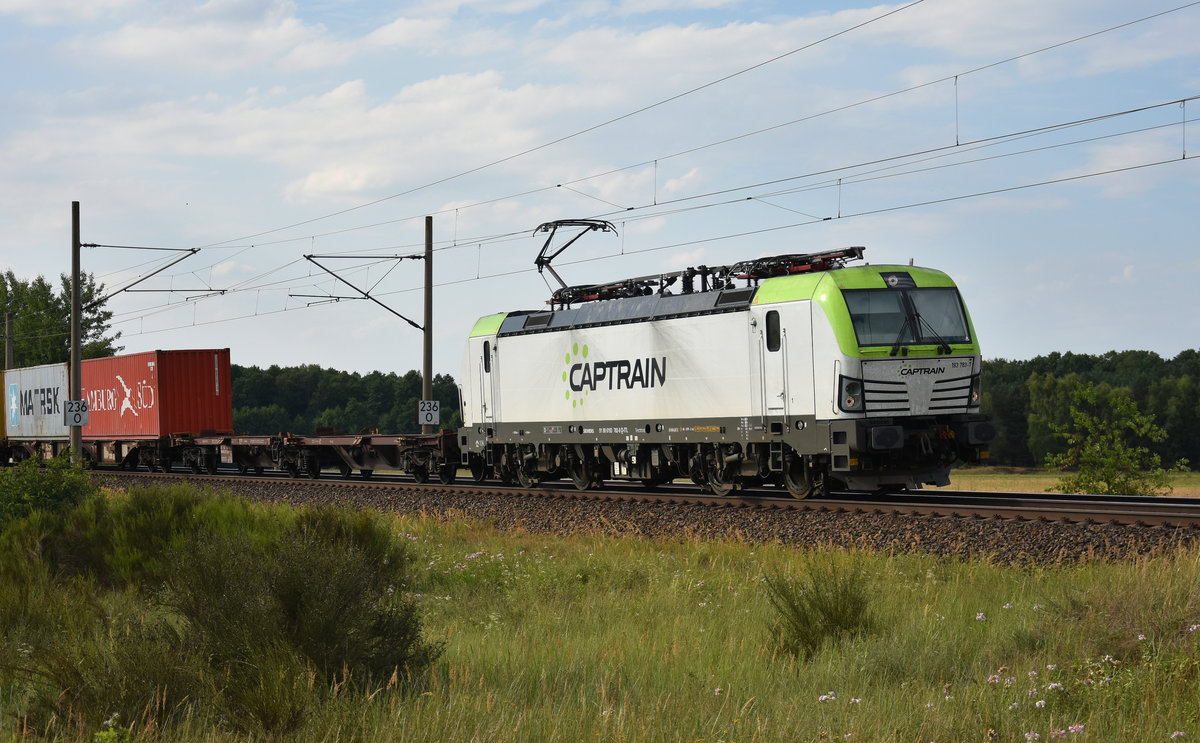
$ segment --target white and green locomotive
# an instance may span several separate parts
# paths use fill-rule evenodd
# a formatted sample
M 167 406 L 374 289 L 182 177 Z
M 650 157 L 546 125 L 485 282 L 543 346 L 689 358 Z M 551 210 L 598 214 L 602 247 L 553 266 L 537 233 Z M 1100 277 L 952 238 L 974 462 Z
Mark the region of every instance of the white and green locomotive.
M 945 485 L 953 463 L 983 460 L 996 429 L 979 411 L 981 355 L 970 318 L 953 281 L 941 271 L 910 266 L 845 266 L 863 255 L 862 247 L 813 254 L 785 256 L 556 291 L 548 309 L 502 313 L 479 319 L 467 340 L 461 381 L 462 427 L 458 441 L 462 462 L 478 480 L 491 477 L 531 486 L 545 479 L 568 478 L 581 490 L 607 479 L 637 480 L 651 486 L 686 477 L 722 495 L 744 484 L 775 483 L 798 498 L 835 489 L 870 490 Z

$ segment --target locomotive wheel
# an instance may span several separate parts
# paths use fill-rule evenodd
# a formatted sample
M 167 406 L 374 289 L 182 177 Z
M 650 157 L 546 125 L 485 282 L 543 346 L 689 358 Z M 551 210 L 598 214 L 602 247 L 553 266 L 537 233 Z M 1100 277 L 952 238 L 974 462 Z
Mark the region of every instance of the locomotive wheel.
M 804 461 L 802 457 L 796 456 L 789 459 L 783 474 L 784 483 L 790 495 L 797 499 L 803 499 L 813 494 L 814 486 L 811 470 Z
M 428 471 L 424 466 L 414 465 L 409 471 L 410 474 L 418 484 L 425 484 L 428 480 Z
M 527 471 L 522 467 L 517 467 L 515 470 L 516 479 L 522 488 L 530 489 L 536 486 L 538 481 L 534 474 Z
M 572 457 L 567 464 L 567 471 L 569 478 L 578 490 L 587 490 L 592 484 L 591 469 L 584 460 Z
M 721 473 L 717 471 L 713 471 L 710 475 L 708 482 L 709 489 L 716 495 L 720 497 L 726 496 L 735 489 L 736 483 L 731 477 L 727 479 L 721 477 Z
M 657 477 L 653 478 L 644 478 L 640 481 L 645 489 L 649 490 L 658 490 L 663 485 L 672 481 L 673 478 L 667 477 Z
M 472 478 L 475 483 L 481 483 L 486 479 L 487 473 L 486 463 L 479 457 L 472 456 L 469 462 L 469 466 Z
M 438 471 L 439 481 L 444 485 L 450 485 L 454 483 L 457 478 L 457 466 L 453 464 L 443 464 Z

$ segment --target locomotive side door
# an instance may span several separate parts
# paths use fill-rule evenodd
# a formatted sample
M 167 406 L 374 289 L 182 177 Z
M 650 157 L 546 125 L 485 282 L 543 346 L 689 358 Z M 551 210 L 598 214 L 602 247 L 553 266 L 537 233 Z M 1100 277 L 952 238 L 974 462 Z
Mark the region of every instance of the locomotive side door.
M 496 366 L 498 356 L 495 346 L 495 336 L 483 339 L 479 351 L 480 355 L 479 372 L 479 382 L 480 420 L 486 424 L 494 422 L 496 414 L 496 388 L 498 373 Z
M 784 326 L 778 309 L 767 309 L 759 320 L 759 347 L 762 390 L 762 408 L 764 416 L 771 417 L 784 416 L 788 414 L 787 367 L 787 332 Z

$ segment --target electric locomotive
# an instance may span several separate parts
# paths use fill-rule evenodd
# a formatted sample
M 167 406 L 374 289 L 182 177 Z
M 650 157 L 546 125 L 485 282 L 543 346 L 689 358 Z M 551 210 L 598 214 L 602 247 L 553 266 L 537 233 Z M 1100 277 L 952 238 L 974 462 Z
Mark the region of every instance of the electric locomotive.
M 863 256 L 863 247 L 817 253 L 779 256 L 596 285 L 560 287 L 543 310 L 503 312 L 478 319 L 466 343 L 460 387 L 463 425 L 458 440 L 461 462 L 478 479 L 493 477 L 531 487 L 543 479 L 568 478 L 582 490 L 608 479 L 637 480 L 652 487 L 683 477 L 722 495 L 747 484 L 775 483 L 799 498 L 836 489 L 871 490 L 947 485 L 952 464 L 985 460 L 996 429 L 979 411 L 981 355 L 970 317 L 953 280 L 941 271 L 913 266 L 846 266 Z M 609 231 L 610 223 L 580 220 L 542 225 L 541 232 L 572 225 Z M 549 258 L 544 247 L 537 266 L 549 268 Z

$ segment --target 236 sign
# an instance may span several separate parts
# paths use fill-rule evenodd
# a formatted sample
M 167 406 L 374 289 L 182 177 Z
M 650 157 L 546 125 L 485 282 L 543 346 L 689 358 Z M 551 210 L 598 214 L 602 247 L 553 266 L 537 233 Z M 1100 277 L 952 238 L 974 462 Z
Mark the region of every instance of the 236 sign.
M 418 417 L 418 421 L 420 425 L 440 425 L 440 401 L 436 400 L 419 400 Z

